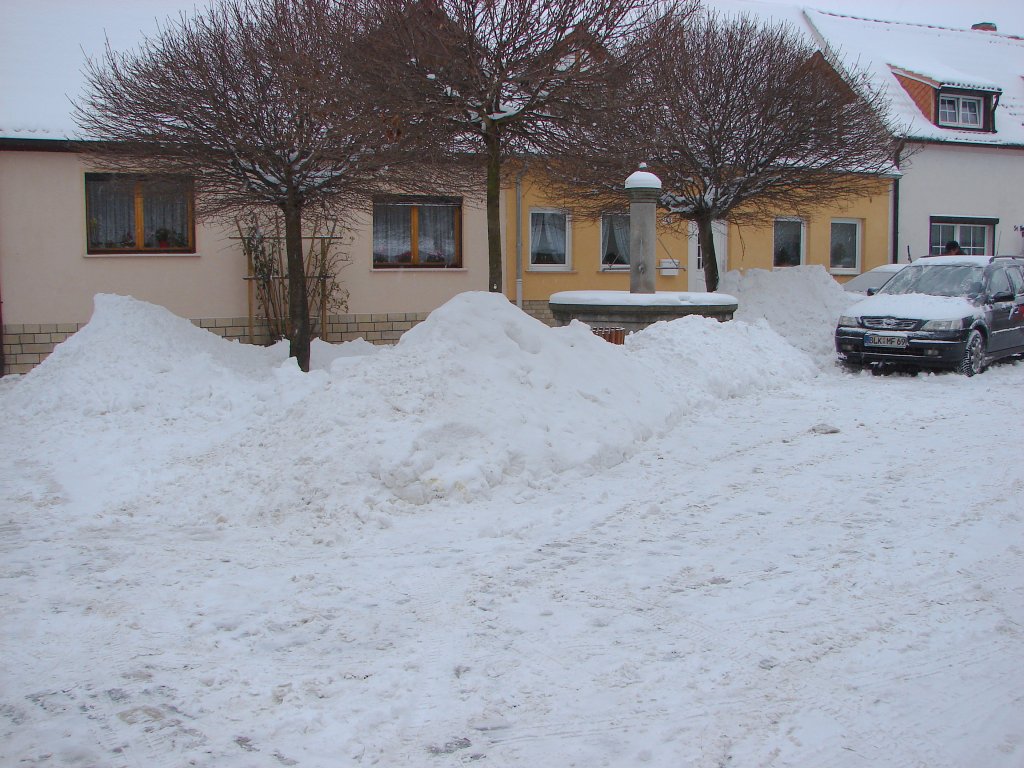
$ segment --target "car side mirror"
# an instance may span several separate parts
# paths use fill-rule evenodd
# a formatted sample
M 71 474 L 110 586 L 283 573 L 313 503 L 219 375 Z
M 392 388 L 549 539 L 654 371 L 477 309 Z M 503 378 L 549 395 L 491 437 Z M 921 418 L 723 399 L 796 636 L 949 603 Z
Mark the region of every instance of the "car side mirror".
M 1014 300 L 1014 294 L 1010 291 L 1002 291 L 991 295 L 990 300 L 993 303 L 1005 302 Z
M 869 288 L 865 291 L 867 296 L 872 296 L 876 294 L 878 290 L 877 288 Z

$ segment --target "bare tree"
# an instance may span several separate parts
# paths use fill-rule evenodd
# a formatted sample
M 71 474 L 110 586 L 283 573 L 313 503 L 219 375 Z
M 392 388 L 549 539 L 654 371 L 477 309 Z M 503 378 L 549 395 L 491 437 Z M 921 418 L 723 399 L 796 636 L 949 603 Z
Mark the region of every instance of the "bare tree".
M 660 4 L 647 0 L 378 0 L 389 28 L 397 33 L 375 52 L 383 68 L 390 67 L 392 87 L 404 90 L 406 100 L 422 107 L 454 138 L 454 148 L 482 154 L 487 170 L 486 194 L 490 291 L 502 291 L 499 197 L 503 162 L 514 155 L 544 154 L 555 136 L 573 122 L 570 117 L 603 108 L 626 73 L 628 61 L 617 54 L 650 25 Z
M 643 160 L 662 178 L 665 191 L 660 203 L 669 214 L 696 222 L 708 291 L 717 289 L 719 277 L 711 223 L 727 218 L 734 223 L 762 222 L 783 208 L 797 211 L 877 192 L 878 176 L 895 171 L 898 146 L 885 125 L 886 105 L 879 94 L 868 91 L 861 73 L 847 70 L 841 78 L 835 65 L 790 26 L 764 24 L 748 17 L 729 18 L 705 12 L 690 18 L 670 17 L 631 54 L 641 64 L 636 77 L 599 120 L 580 125 L 574 145 L 562 148 L 562 177 L 569 187 L 590 189 L 592 212 L 607 198 L 608 182 L 621 180 Z
M 360 0 L 227 0 L 194 17 L 171 21 L 134 53 L 117 53 L 109 48 L 102 59 L 87 64 L 88 94 L 77 104 L 76 117 L 104 166 L 156 175 L 189 175 L 195 179 L 197 210 L 203 216 L 244 213 L 260 207 L 277 209 L 283 217 L 287 260 L 290 351 L 303 371 L 308 371 L 311 334 L 302 241 L 304 215 L 338 210 L 361 201 L 386 176 L 391 182 L 415 135 L 416 120 L 404 121 L 405 129 L 397 132 L 395 111 L 381 106 L 381 94 L 374 89 L 363 44 L 376 31 Z

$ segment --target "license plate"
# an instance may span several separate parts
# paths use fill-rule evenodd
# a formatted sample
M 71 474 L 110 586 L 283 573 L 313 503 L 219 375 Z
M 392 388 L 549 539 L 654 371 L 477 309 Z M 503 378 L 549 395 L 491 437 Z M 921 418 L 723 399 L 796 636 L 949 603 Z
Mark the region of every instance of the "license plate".
M 906 348 L 908 344 L 907 338 L 903 336 L 880 335 L 874 334 L 867 334 L 865 337 L 865 345 L 895 348 Z

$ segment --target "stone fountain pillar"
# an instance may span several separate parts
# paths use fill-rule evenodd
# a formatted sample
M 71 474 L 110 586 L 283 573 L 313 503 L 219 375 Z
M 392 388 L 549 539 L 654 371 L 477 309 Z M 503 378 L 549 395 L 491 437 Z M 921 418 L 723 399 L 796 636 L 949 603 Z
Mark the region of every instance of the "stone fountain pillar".
M 656 206 L 662 190 L 661 180 L 643 165 L 626 179 L 625 186 L 630 203 L 630 291 L 564 291 L 555 293 L 548 299 L 555 325 L 569 325 L 574 319 L 590 325 L 596 334 L 615 343 L 622 343 L 626 332 L 640 331 L 658 321 L 669 321 L 692 314 L 715 318 L 721 321 L 731 320 L 738 305 L 736 297 L 717 293 L 655 292 L 656 266 Z
M 654 294 L 656 273 L 655 249 L 656 239 L 656 212 L 657 202 L 662 190 L 662 184 L 659 178 L 646 170 L 646 164 L 641 164 L 639 169 L 628 177 L 625 182 L 625 190 L 630 202 L 630 293 L 639 294 Z

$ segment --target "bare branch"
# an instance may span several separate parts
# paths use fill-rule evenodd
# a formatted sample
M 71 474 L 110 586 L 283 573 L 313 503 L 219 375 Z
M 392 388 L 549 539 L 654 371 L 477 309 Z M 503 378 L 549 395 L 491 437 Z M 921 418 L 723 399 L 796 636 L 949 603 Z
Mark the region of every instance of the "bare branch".
M 800 212 L 821 204 L 868 194 L 877 188 L 878 176 L 894 172 L 897 146 L 885 126 L 886 106 L 880 95 L 851 87 L 799 33 L 786 25 L 764 25 L 748 17 L 728 18 L 705 12 L 696 18 L 669 17 L 631 55 L 644 64 L 608 111 L 577 127 L 576 140 L 560 148 L 554 170 L 567 186 L 590 200 L 592 211 L 603 204 L 638 161 L 646 161 L 661 178 L 666 191 L 661 204 L 669 212 L 695 221 L 703 231 L 714 219 L 728 218 L 735 222 L 761 220 L 782 208 Z M 717 262 L 705 257 L 709 288 L 717 286 Z

